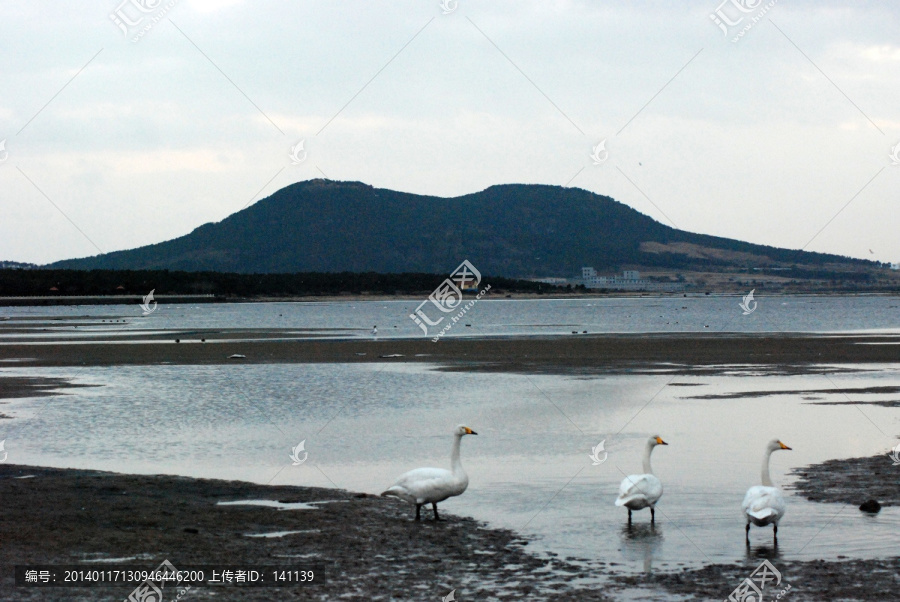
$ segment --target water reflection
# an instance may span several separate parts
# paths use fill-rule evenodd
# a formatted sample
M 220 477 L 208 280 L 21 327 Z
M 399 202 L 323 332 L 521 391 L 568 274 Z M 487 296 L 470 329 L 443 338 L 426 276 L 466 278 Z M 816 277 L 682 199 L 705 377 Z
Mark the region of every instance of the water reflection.
M 620 531 L 621 549 L 624 557 L 630 561 L 642 563 L 644 573 L 651 573 L 654 556 L 658 556 L 664 540 L 663 529 L 654 523 L 625 524 Z
M 748 564 L 757 564 L 762 560 L 776 560 L 781 557 L 777 543 L 771 543 L 756 545 L 752 545 L 748 543 L 747 545 L 745 559 Z

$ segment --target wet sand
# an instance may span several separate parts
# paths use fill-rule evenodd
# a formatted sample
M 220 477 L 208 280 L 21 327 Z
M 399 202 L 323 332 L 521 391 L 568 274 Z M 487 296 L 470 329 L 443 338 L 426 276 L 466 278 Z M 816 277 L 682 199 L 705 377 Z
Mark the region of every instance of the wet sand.
M 357 600 L 439 600 L 455 588 L 458 600 L 476 600 L 506 592 L 511 599 L 553 599 L 553 592 L 569 592 L 564 580 L 578 570 L 565 561 L 528 554 L 526 541 L 510 531 L 488 528 L 474 520 L 445 514 L 439 523 L 428 517 L 416 523 L 410 506 L 393 498 L 382 498 L 335 489 L 277 486 L 166 476 L 139 476 L 90 471 L 0 465 L 0 495 L 5 509 L 0 514 L 0 589 L 4 600 L 123 600 L 134 587 L 28 589 L 15 586 L 11 566 L 17 564 L 77 564 L 95 568 L 115 568 L 114 564 L 89 562 L 85 559 L 138 557 L 117 564 L 142 565 L 151 570 L 166 558 L 177 567 L 191 565 L 288 565 L 315 572 L 313 584 L 278 589 L 192 588 L 190 600 L 352 599 Z M 252 499 L 314 503 L 314 510 L 283 510 L 254 506 L 218 506 L 216 502 Z M 611 600 L 598 590 L 588 597 L 557 597 L 561 600 Z M 271 538 L 246 535 L 296 530 L 303 533 Z
M 900 506 L 900 466 L 895 466 L 887 453 L 880 456 L 832 460 L 816 465 L 795 469 L 791 472 L 798 477 L 792 488 L 810 501 L 859 505 L 871 499 L 878 501 L 883 506 Z
M 663 588 L 671 594 L 687 597 L 678 599 L 727 601 L 730 594 L 767 558 L 782 575 L 782 581 L 777 587 L 771 582 L 763 591 L 763 600 L 802 601 L 881 601 L 898 599 L 897 576 L 900 572 L 900 558 L 872 560 L 851 560 L 840 562 L 812 561 L 804 562 L 780 562 L 771 552 L 767 555 L 745 559 L 744 563 L 729 565 L 715 564 L 694 570 L 685 570 L 678 573 L 658 573 L 648 576 L 617 578 L 617 582 L 624 585 L 652 585 Z
M 0 399 L 41 397 L 59 395 L 63 389 L 97 386 L 97 385 L 74 384 L 63 378 L 53 377 L 22 377 L 0 376 Z
M 101 343 L 94 339 L 77 344 L 0 344 L 0 366 L 91 366 L 173 364 L 270 363 L 345 362 L 424 362 L 444 364 L 444 369 L 537 373 L 592 373 L 658 370 L 661 364 L 674 373 L 698 374 L 719 372 L 724 364 L 764 366 L 774 374 L 794 374 L 821 371 L 820 364 L 857 364 L 897 362 L 898 345 L 869 343 L 899 343 L 900 339 L 888 335 L 870 336 L 845 335 L 831 336 L 777 334 L 754 335 L 734 334 L 707 334 L 576 335 L 549 337 L 483 338 L 448 338 L 434 343 L 429 339 L 297 339 L 297 330 L 229 331 L 220 330 L 172 332 L 140 337 L 147 343 Z M 227 359 L 234 354 L 247 356 L 241 360 Z M 294 340 L 271 340 L 290 336 Z M 20 360 L 12 364 L 2 360 Z M 250 339 L 233 342 L 234 338 Z

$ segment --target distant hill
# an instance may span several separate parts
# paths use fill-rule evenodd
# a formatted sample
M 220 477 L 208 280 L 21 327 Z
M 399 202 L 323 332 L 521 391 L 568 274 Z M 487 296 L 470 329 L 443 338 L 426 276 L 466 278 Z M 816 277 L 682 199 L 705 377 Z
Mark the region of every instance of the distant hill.
M 0 261 L 0 269 L 32 269 L 39 268 L 37 264 L 19 262 L 11 261 Z
M 618 270 L 624 267 L 679 270 L 740 269 L 791 267 L 815 270 L 827 265 L 878 269 L 878 263 L 832 255 L 783 249 L 683 231 L 665 225 L 615 200 L 580 189 L 543 185 L 500 185 L 452 199 L 377 189 L 362 183 L 315 180 L 292 184 L 217 223 L 208 223 L 179 238 L 139 248 L 55 263 L 45 267 L 72 269 L 158 269 L 252 273 L 329 272 L 422 273 L 445 274 L 467 258 L 484 274 L 507 277 L 568 276 L 578 273 L 581 266 L 592 266 L 600 270 Z

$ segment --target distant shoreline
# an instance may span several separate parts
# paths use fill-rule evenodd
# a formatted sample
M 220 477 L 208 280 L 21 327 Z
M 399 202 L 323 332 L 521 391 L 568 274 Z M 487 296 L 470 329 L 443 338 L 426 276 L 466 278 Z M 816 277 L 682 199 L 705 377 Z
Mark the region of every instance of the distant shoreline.
M 375 301 L 403 301 L 422 300 L 430 291 L 415 293 L 391 294 L 372 294 L 360 293 L 311 295 L 242 297 L 219 295 L 155 295 L 155 300 L 159 305 L 199 303 L 325 303 Z M 657 298 L 740 297 L 748 291 L 690 292 L 652 292 L 624 291 L 588 292 L 557 292 L 544 293 L 522 292 L 510 292 L 485 296 L 484 301 L 508 299 L 525 300 L 563 300 L 621 298 Z M 126 295 L 94 296 L 77 296 L 0 296 L 0 307 L 22 307 L 96 305 L 126 305 L 141 304 L 142 295 Z M 820 291 L 803 292 L 799 291 L 764 292 L 766 297 L 900 297 L 900 291 L 862 291 L 853 292 L 843 291 L 824 292 Z

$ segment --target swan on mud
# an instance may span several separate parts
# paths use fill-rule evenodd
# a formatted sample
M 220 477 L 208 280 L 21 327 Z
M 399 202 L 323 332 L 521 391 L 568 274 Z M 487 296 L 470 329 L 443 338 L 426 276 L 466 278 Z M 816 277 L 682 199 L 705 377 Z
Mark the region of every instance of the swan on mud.
M 383 496 L 395 496 L 416 506 L 416 520 L 420 520 L 420 514 L 421 506 L 428 503 L 432 505 L 435 520 L 440 520 L 437 509 L 437 503 L 445 500 L 451 497 L 461 495 L 467 488 L 469 481 L 460 461 L 460 446 L 461 438 L 466 435 L 478 435 L 472 429 L 464 425 L 458 425 L 454 431 L 454 439 L 451 456 L 451 470 L 436 468 L 418 468 L 405 473 L 398 478 L 395 484 L 381 494 Z

